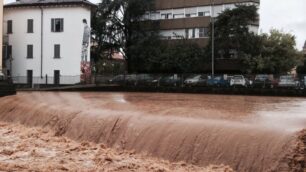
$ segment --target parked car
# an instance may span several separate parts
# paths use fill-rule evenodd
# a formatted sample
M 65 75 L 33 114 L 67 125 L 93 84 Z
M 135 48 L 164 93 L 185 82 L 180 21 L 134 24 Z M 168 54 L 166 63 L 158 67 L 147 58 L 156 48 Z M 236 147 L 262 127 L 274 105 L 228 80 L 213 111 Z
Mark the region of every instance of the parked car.
M 306 87 L 306 75 L 304 76 L 303 76 L 300 82 L 300 87 L 301 89 L 305 89 Z
M 215 76 L 213 77 L 209 76 L 207 81 L 207 85 L 209 86 L 222 87 L 228 87 L 229 85 L 229 78 L 231 77 L 226 78 L 223 76 Z
M 258 88 L 273 88 L 277 86 L 277 82 L 274 78 L 273 75 L 261 74 L 257 75 L 256 76 L 252 86 Z
M 125 80 L 125 75 L 118 75 L 112 78 L 113 79 L 108 80 L 108 83 L 113 84 L 120 84 L 118 85 L 124 84 Z
M 155 80 L 155 77 L 153 75 L 147 74 L 139 74 L 136 76 L 136 80 L 135 85 L 140 86 L 151 86 L 153 80 Z
M 159 79 L 159 84 L 157 85 L 162 86 L 179 86 L 181 83 L 181 77 L 177 75 L 172 75 L 168 76 L 164 76 Z
M 184 82 L 184 86 L 190 87 L 203 86 L 207 86 L 207 76 L 203 75 L 197 75 L 190 77 L 185 80 Z
M 252 84 L 252 82 L 250 81 L 242 75 L 236 75 L 232 77 L 230 81 L 230 86 L 233 87 L 239 86 L 244 87 L 250 87 Z
M 279 80 L 278 87 L 283 88 L 298 88 L 300 87 L 300 83 L 294 76 L 290 75 L 284 75 L 280 76 Z
M 108 83 L 112 84 L 125 85 L 135 85 L 136 81 L 136 75 L 132 74 L 128 75 L 118 75 L 108 81 Z

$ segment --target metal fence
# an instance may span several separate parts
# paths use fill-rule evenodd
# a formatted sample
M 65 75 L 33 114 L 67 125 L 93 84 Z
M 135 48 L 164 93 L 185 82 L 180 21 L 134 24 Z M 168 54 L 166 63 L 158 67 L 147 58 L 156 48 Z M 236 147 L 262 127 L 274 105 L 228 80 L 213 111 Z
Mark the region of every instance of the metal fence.
M 230 75 L 228 74 L 216 75 L 213 77 L 209 74 L 106 74 L 102 75 L 93 75 L 83 78 L 87 76 L 60 76 L 59 78 L 49 77 L 50 76 L 28 78 L 27 76 L 17 76 L 10 79 L 14 84 L 19 85 L 25 87 L 40 88 L 45 87 L 50 87 L 68 85 L 85 85 L 89 84 L 106 85 L 140 86 L 161 87 L 229 87 L 233 86 L 254 87 L 259 87 L 270 88 L 279 87 L 280 79 L 281 75 Z M 285 85 L 283 86 L 304 88 L 306 84 L 306 75 L 300 75 L 298 76 L 292 76 L 293 81 L 291 81 L 295 83 L 285 83 Z

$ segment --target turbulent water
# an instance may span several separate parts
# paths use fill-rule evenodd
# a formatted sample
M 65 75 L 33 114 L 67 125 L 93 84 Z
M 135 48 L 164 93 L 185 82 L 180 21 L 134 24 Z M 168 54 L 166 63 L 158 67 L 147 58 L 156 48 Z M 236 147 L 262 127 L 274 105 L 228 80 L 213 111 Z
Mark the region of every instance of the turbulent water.
M 201 166 L 207 166 L 211 164 L 225 164 L 238 171 L 305 171 L 305 165 L 306 121 L 306 99 L 293 98 L 259 97 L 227 96 L 203 95 L 177 94 L 113 93 L 88 93 L 38 92 L 32 93 L 22 92 L 17 95 L 0 99 L 0 120 L 24 124 L 28 126 L 39 126 L 53 129 L 58 136 L 65 136 L 78 141 L 90 141 L 103 144 L 116 149 L 132 150 L 139 153 L 176 162 L 182 161 Z

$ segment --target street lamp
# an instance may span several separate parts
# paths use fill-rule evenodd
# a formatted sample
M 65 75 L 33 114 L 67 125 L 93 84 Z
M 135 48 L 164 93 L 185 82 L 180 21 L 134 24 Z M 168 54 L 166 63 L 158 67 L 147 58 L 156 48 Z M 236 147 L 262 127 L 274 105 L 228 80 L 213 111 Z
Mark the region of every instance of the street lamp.
M 215 54 L 215 44 L 214 46 L 215 42 L 215 28 L 214 13 L 214 0 L 211 0 L 211 18 L 212 32 L 211 30 L 212 34 L 211 40 L 212 42 L 211 41 L 212 45 L 212 57 L 211 55 L 212 65 L 211 63 L 212 67 L 212 72 L 211 70 L 212 77 L 214 80 L 215 70 L 214 64 L 215 56 L 214 58 Z

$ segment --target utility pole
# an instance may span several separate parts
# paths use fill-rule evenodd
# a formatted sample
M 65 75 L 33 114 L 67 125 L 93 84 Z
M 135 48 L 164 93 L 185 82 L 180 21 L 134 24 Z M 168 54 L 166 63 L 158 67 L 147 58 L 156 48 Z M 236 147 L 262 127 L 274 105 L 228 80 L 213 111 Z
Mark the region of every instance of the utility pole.
M 211 55 L 212 64 L 211 62 L 212 67 L 211 65 L 212 69 L 211 73 L 212 75 L 212 79 L 214 79 L 215 72 L 215 68 L 214 64 L 215 56 L 214 58 L 215 54 L 215 39 L 214 41 L 215 37 L 215 27 L 214 14 L 215 13 L 214 10 L 215 3 L 214 5 L 214 0 L 211 0 L 211 19 L 212 31 L 211 35 L 212 34 L 211 40 L 212 46 L 211 45 L 212 49 L 212 57 Z

